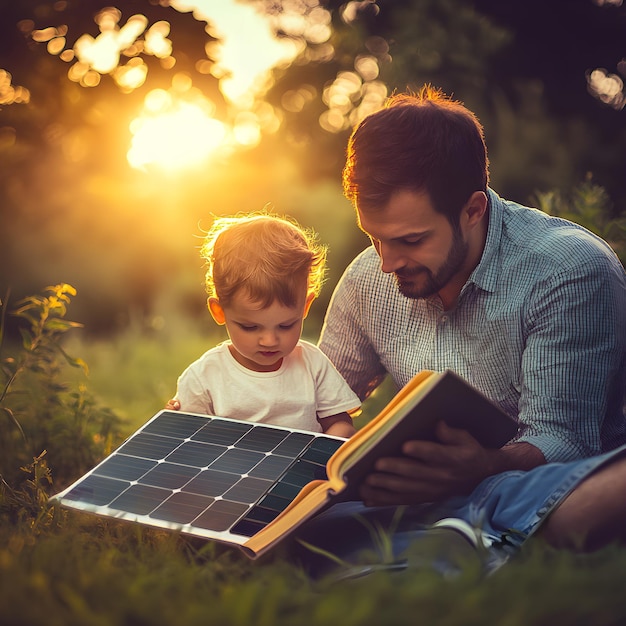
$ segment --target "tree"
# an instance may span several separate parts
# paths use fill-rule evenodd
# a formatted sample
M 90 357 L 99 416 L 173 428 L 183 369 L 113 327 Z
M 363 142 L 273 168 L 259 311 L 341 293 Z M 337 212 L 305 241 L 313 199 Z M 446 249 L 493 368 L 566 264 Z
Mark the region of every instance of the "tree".
M 617 215 L 626 202 L 626 183 L 623 176 L 626 148 L 623 112 L 609 108 L 588 93 L 585 72 L 617 59 L 623 7 L 598 7 L 589 0 L 563 0 L 505 3 L 494 0 L 319 0 L 198 0 L 196 12 L 178 0 L 126 0 L 109 7 L 99 0 L 60 3 L 49 0 L 4 1 L 0 9 L 0 215 L 0 265 L 12 268 L 0 277 L 0 295 L 11 285 L 17 298 L 39 291 L 43 285 L 70 282 L 82 293 L 74 311 L 92 329 L 109 329 L 127 322 L 133 314 L 149 319 L 159 292 L 199 312 L 204 305 L 193 276 L 181 281 L 181 268 L 196 268 L 195 236 L 211 214 L 258 209 L 268 203 L 319 229 L 339 253 L 331 265 L 340 269 L 363 244 L 339 188 L 347 136 L 358 119 L 381 106 L 387 94 L 431 82 L 460 99 L 476 112 L 486 128 L 494 187 L 505 196 L 525 203 L 534 192 L 571 188 L 592 172 L 595 183 L 607 189 Z M 151 94 L 185 103 L 199 101 L 222 126 L 229 142 L 186 170 L 130 169 L 127 156 L 138 120 L 144 122 Z M 257 31 L 246 31 L 237 11 L 263 10 L 256 27 L 293 52 L 272 58 L 273 76 L 257 73 L 251 93 L 237 98 L 228 87 L 230 77 L 223 45 L 236 30 L 235 52 L 245 49 Z M 78 41 L 93 45 L 105 33 L 128 36 L 109 69 L 80 57 Z M 240 62 L 244 68 L 268 51 L 257 43 Z M 192 124 L 188 147 L 203 146 L 208 139 Z M 190 150 L 168 151 L 176 163 Z M 159 139 L 159 129 L 147 133 Z

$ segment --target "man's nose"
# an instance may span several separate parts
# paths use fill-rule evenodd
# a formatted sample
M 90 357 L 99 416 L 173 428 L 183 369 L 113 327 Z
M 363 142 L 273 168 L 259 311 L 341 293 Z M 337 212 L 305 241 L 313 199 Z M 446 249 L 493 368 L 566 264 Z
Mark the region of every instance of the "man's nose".
M 405 265 L 405 260 L 393 250 L 391 246 L 382 242 L 378 242 L 377 249 L 381 263 L 381 270 L 386 273 L 391 273 L 396 271 Z

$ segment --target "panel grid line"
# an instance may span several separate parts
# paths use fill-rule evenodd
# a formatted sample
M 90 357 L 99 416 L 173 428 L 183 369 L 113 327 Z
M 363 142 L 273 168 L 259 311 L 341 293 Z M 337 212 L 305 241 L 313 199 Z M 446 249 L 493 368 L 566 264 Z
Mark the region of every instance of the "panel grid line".
M 309 481 L 326 478 L 325 463 L 344 441 L 340 438 L 275 426 L 181 412 L 161 411 L 90 472 L 52 499 L 67 507 L 164 528 L 177 529 L 185 533 L 240 544 L 277 517 Z

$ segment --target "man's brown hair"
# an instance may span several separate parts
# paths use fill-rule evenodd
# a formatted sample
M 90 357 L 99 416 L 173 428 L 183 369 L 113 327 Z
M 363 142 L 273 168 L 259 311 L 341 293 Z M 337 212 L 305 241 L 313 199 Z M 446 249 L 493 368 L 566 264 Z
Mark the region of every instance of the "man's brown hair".
M 428 85 L 418 93 L 392 95 L 382 109 L 366 117 L 354 130 L 349 140 L 343 176 L 344 193 L 357 209 L 368 211 L 385 208 L 393 193 L 401 190 L 426 191 L 429 195 L 435 210 L 446 215 L 453 224 L 457 222 L 461 208 L 475 191 L 486 191 L 489 179 L 487 151 L 482 126 L 474 114 L 461 103 L 447 96 L 440 90 Z

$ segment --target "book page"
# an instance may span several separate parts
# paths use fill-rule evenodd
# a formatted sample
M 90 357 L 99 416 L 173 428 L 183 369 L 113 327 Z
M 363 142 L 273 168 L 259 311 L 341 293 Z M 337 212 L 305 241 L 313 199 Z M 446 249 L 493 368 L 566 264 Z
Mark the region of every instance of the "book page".
M 248 540 L 242 547 L 248 551 L 248 556 L 255 558 L 267 551 L 276 543 L 288 535 L 312 516 L 326 507 L 332 500 L 333 492 L 328 481 L 318 480 L 307 484 L 291 503 L 278 517 Z
M 404 443 L 411 439 L 436 441 L 435 435 L 436 425 L 439 421 L 445 421 L 450 427 L 466 430 L 485 448 L 499 448 L 515 436 L 518 428 L 517 420 L 508 415 L 498 406 L 453 371 L 446 370 L 438 373 L 428 371 L 417 374 L 381 412 L 375 419 L 344 444 L 332 455 L 327 464 L 327 474 L 337 483 L 339 476 L 343 484 L 348 483 L 343 495 L 347 499 L 357 498 L 356 489 L 365 475 L 371 471 L 376 460 L 383 456 L 399 456 Z
M 327 472 L 330 480 L 342 481 L 341 477 L 349 466 L 352 459 L 356 456 L 360 456 L 364 451 L 373 447 L 381 436 L 390 429 L 397 418 L 405 413 L 401 408 L 409 403 L 414 404 L 421 395 L 416 391 L 420 388 L 424 392 L 436 382 L 438 375 L 428 370 L 423 370 L 414 376 L 369 423 L 362 428 L 337 450 L 327 463 Z M 429 380 L 431 385 L 425 385 Z

